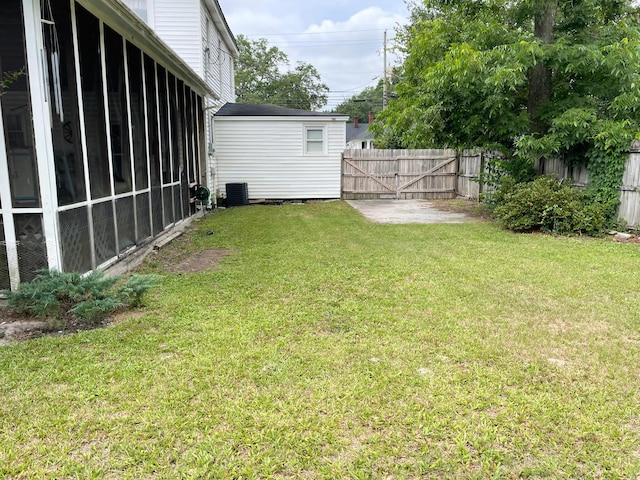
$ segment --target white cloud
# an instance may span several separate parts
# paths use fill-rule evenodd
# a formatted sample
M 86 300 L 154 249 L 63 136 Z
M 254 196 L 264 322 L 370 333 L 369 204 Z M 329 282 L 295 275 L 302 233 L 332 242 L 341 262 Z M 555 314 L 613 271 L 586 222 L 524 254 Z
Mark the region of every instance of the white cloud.
M 293 28 L 304 28 L 304 24 L 300 18 L 293 13 L 285 15 L 277 15 L 257 9 L 248 8 L 235 9 L 229 14 L 225 12 L 225 16 L 232 30 L 235 35 L 242 34 L 254 36 L 258 34 L 268 36 L 289 31 Z
M 309 63 L 316 67 L 330 90 L 328 107 L 332 107 L 369 85 L 375 85 L 383 70 L 382 50 L 384 29 L 388 30 L 388 46 L 391 47 L 396 25 L 405 23 L 408 15 L 403 0 L 370 1 L 356 0 L 327 0 L 319 2 L 301 2 L 297 0 L 219 0 L 233 34 L 243 34 L 253 38 L 263 37 L 286 53 L 293 65 L 298 61 Z M 393 65 L 397 58 L 389 51 L 388 64 Z
M 406 18 L 399 14 L 389 13 L 378 7 L 370 7 L 356 13 L 345 21 L 324 20 L 319 24 L 313 24 L 307 28 L 305 37 L 316 44 L 302 47 L 290 45 L 291 56 L 296 56 L 314 65 L 321 72 L 323 79 L 331 88 L 330 106 L 337 104 L 341 99 L 349 97 L 366 86 L 376 84 L 383 71 L 383 46 L 384 30 L 387 30 L 388 48 L 391 46 L 396 26 L 405 22 Z M 387 61 L 388 65 L 393 65 L 396 59 L 392 52 L 388 49 Z

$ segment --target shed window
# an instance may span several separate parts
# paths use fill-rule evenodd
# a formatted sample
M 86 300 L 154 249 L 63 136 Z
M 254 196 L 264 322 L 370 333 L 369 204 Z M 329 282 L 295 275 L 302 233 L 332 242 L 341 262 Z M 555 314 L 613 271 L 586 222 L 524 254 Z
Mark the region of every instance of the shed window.
M 306 153 L 323 153 L 325 149 L 324 148 L 324 129 L 316 127 L 306 127 Z

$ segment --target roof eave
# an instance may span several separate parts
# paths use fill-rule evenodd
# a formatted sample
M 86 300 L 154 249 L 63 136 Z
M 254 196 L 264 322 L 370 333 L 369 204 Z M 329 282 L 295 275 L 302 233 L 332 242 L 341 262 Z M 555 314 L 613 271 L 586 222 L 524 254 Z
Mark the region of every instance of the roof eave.
M 242 120 L 246 119 L 257 120 L 287 120 L 291 119 L 309 121 L 309 122 L 318 121 L 348 121 L 348 116 L 337 115 L 317 116 L 305 116 L 283 115 L 215 115 L 215 120 Z
M 218 0 L 205 0 L 205 3 L 209 11 L 218 30 L 222 35 L 223 40 L 229 49 L 235 60 L 239 57 L 239 49 L 235 38 L 227 22 Z

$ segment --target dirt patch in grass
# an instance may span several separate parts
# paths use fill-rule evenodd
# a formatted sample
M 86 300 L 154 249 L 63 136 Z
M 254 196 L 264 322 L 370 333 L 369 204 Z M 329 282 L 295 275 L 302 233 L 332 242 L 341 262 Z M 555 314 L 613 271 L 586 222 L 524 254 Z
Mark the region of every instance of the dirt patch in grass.
M 11 311 L 6 307 L 0 307 L 0 347 L 8 345 L 12 343 L 48 336 L 63 336 L 76 333 L 83 331 L 91 330 L 117 324 L 126 319 L 141 316 L 144 312 L 128 310 L 116 313 L 99 321 L 93 322 L 84 322 L 72 317 L 63 318 L 55 325 L 50 324 L 37 317 L 16 313 Z
M 619 238 L 615 236 L 613 236 L 613 241 L 620 243 L 633 243 L 640 244 L 640 236 L 636 235 L 632 235 L 629 237 L 623 238 Z
M 3 306 L 0 310 L 0 346 L 4 346 L 16 341 L 20 341 L 38 337 L 44 335 L 47 330 L 46 323 L 36 318 L 31 317 L 14 313 Z
M 214 248 L 202 249 L 194 244 L 194 238 L 203 235 L 213 235 L 213 231 L 199 233 L 195 228 L 190 228 L 182 235 L 174 239 L 168 244 L 161 248 L 150 253 L 145 259 L 143 263 L 138 270 L 143 272 L 147 270 L 156 271 L 153 273 L 163 273 L 157 271 L 160 270 L 169 273 L 196 273 L 212 269 L 216 267 L 221 259 L 234 253 L 228 249 Z
M 187 251 L 180 246 L 182 245 L 176 244 L 152 253 L 145 260 L 142 269 L 161 270 L 170 273 L 197 273 L 215 268 L 221 259 L 232 254 L 232 251 L 227 249 L 209 249 L 198 251 Z
M 226 249 L 208 249 L 195 253 L 190 253 L 180 259 L 173 257 L 178 262 L 168 262 L 166 257 L 162 257 L 162 251 L 159 255 L 163 264 L 163 268 L 169 272 L 176 273 L 195 273 L 205 271 L 213 268 L 217 265 L 221 258 L 231 255 L 231 251 Z

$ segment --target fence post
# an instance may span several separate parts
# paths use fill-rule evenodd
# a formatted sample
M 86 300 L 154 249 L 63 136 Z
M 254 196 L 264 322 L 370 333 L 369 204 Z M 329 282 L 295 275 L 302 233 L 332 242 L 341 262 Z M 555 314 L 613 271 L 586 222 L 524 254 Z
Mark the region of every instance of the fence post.
M 344 201 L 344 152 L 345 151 L 341 152 L 340 171 L 340 199 Z
M 396 196 L 396 200 L 400 200 L 400 178 L 399 174 L 400 162 L 398 158 L 399 154 L 394 148 L 392 156 L 395 157 L 395 169 L 394 167 L 395 173 L 395 184 Z
M 480 165 L 478 179 L 479 186 L 478 195 L 478 201 L 480 201 L 481 196 L 484 191 L 484 180 L 485 160 L 484 151 L 480 151 Z
M 454 193 L 456 199 L 459 194 L 460 190 L 459 185 L 459 181 L 460 175 L 459 177 L 460 163 L 460 158 L 462 154 L 462 150 L 456 149 L 455 167 Z

